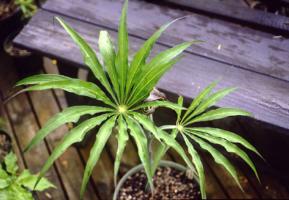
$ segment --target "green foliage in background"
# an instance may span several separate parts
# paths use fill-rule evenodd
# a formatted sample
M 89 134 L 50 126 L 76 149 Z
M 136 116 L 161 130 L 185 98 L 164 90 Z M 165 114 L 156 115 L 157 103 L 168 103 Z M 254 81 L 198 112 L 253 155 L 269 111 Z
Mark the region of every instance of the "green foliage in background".
M 0 118 L 0 131 L 4 131 L 5 122 L 3 118 L 1 116 Z
M 152 177 L 160 159 L 169 147 L 177 151 L 187 164 L 190 169 L 198 174 L 200 182 L 202 197 L 206 197 L 205 193 L 204 172 L 201 159 L 194 147 L 192 140 L 212 155 L 218 163 L 224 166 L 238 183 L 238 180 L 235 169 L 226 158 L 209 143 L 223 146 L 227 151 L 235 153 L 245 160 L 252 168 L 256 172 L 254 165 L 246 153 L 233 143 L 238 143 L 251 150 L 257 152 L 247 141 L 233 133 L 219 129 L 205 127 L 201 128 L 191 127 L 195 122 L 208 121 L 231 116 L 251 116 L 248 112 L 232 108 L 223 108 L 207 111 L 209 107 L 234 90 L 234 88 L 229 88 L 210 94 L 215 83 L 206 88 L 192 103 L 188 109 L 183 107 L 181 96 L 178 103 L 174 103 L 164 100 L 158 100 L 150 102 L 145 101 L 161 77 L 177 62 L 181 59 L 180 54 L 192 45 L 195 41 L 185 42 L 161 52 L 154 57 L 148 60 L 152 48 L 159 37 L 174 21 L 164 25 L 149 38 L 134 55 L 131 61 L 128 60 L 129 44 L 126 20 L 128 2 L 125 0 L 120 21 L 118 35 L 118 49 L 115 48 L 107 31 L 101 31 L 99 35 L 99 50 L 102 57 L 103 63 L 100 62 L 92 48 L 76 31 L 60 18 L 56 18 L 73 40 L 79 47 L 85 63 L 103 87 L 100 87 L 94 83 L 55 74 L 44 74 L 28 77 L 18 82 L 17 86 L 28 85 L 23 91 L 35 91 L 51 89 L 61 89 L 74 94 L 91 98 L 103 104 L 99 106 L 82 105 L 69 107 L 51 118 L 32 140 L 25 150 L 29 150 L 42 141 L 47 135 L 60 126 L 66 123 L 76 123 L 83 115 L 89 115 L 90 118 L 80 123 L 66 134 L 47 160 L 39 174 L 39 179 L 44 176 L 55 160 L 68 148 L 73 144 L 82 141 L 86 134 L 95 127 L 99 127 L 94 144 L 92 148 L 86 165 L 81 188 L 81 197 L 83 197 L 87 183 L 106 143 L 115 130 L 118 144 L 114 166 L 115 181 L 116 183 L 121 158 L 130 135 L 136 143 L 139 157 L 144 167 L 151 189 L 153 189 Z M 157 127 L 152 119 L 143 111 L 151 107 L 164 107 L 174 110 L 179 115 L 176 125 Z M 151 138 L 159 141 L 161 145 L 154 157 L 153 161 L 149 149 Z M 191 157 L 187 156 L 185 150 L 176 139 L 178 132 L 183 138 Z M 167 129 L 172 129 L 170 133 Z
M 34 1 L 35 0 L 15 0 L 15 4 L 19 7 L 23 14 L 24 18 L 29 18 L 33 16 L 37 10 L 37 7 Z
M 33 200 L 32 191 L 43 191 L 49 188 L 55 188 L 55 186 L 46 179 L 41 177 L 41 179 L 35 188 L 34 187 L 38 178 L 38 175 L 32 175 L 28 170 L 24 170 L 18 175 L 17 157 L 14 153 L 10 152 L 5 158 L 3 163 L 0 164 L 0 199 L 7 200 Z

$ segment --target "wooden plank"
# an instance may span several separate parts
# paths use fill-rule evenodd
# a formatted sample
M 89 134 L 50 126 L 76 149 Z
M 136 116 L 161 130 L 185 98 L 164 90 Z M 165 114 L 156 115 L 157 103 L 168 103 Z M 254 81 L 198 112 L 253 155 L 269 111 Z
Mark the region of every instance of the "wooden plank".
M 26 164 L 20 149 L 17 142 L 18 142 L 14 134 L 14 132 L 10 123 L 10 121 L 7 115 L 6 110 L 2 104 L 2 102 L 0 99 L 0 115 L 4 120 L 6 122 L 6 126 L 4 127 L 7 132 L 11 138 L 12 146 L 12 150 L 17 156 L 18 161 L 18 165 L 20 170 L 21 171 L 26 168 Z
M 248 24 L 263 26 L 272 30 L 278 31 L 285 32 L 289 33 L 289 26 L 287 25 L 289 18 L 285 16 L 275 15 L 275 14 L 259 10 L 255 10 L 238 6 L 235 4 L 229 4 L 225 2 L 220 3 L 218 0 L 196 0 L 192 1 L 184 0 L 165 0 L 160 3 L 170 3 L 206 13 L 210 16 L 213 15 L 224 17 L 235 20 Z
M 33 113 L 32 109 L 29 104 L 28 100 L 25 94 L 19 96 L 14 98 L 7 104 L 7 108 L 11 122 L 15 130 L 15 133 L 20 145 L 21 151 L 23 151 L 25 147 L 31 140 L 35 135 L 38 129 Z M 48 159 L 49 153 L 46 144 L 43 144 L 36 147 L 29 152 L 24 154 L 24 159 L 26 160 L 27 166 L 31 171 L 33 173 L 38 173 L 41 169 L 44 163 Z M 39 193 L 38 196 L 42 199 L 47 199 L 46 193 L 54 199 L 67 199 L 67 197 L 61 182 L 56 171 L 55 166 L 53 166 L 46 174 L 46 176 L 51 182 L 55 184 L 58 189 L 50 189 L 43 193 Z
M 25 166 L 33 173 L 38 173 L 43 165 L 45 160 L 48 156 L 48 151 L 45 145 L 39 146 L 34 149 L 28 153 L 22 154 L 24 148 L 32 138 L 35 134 L 38 129 L 37 125 L 30 106 L 28 101 L 26 95 L 23 94 L 13 99 L 5 105 L 4 109 L 6 114 L 6 117 L 9 121 L 12 130 L 14 134 L 12 138 L 14 142 L 18 143 L 13 145 L 20 162 L 22 157 L 23 159 L 23 163 L 21 167 Z M 0 67 L 0 77 L 1 83 L 0 89 L 2 94 L 5 99 L 9 93 L 9 91 L 15 83 L 18 78 L 16 73 L 15 66 L 13 66 L 13 61 L 8 57 L 4 55 L 0 54 L 1 61 L 1 65 L 4 64 L 6 65 Z M 57 199 L 66 199 L 65 193 L 62 189 L 61 181 L 58 177 L 58 175 L 54 167 L 52 167 L 47 174 L 47 178 L 51 181 L 57 186 L 58 190 L 54 189 L 50 189 L 46 191 L 41 193 L 37 193 L 37 196 L 41 199 L 46 199 L 50 197 Z M 14 147 L 17 145 L 18 148 Z
M 63 153 L 61 157 L 57 160 L 56 164 L 58 169 L 65 188 L 67 192 L 69 200 L 78 200 L 80 193 L 80 186 L 82 181 L 82 177 L 84 172 L 83 164 L 77 151 L 74 147 L 70 147 Z M 29 93 L 31 98 L 33 107 L 35 111 L 39 122 L 42 127 L 54 114 L 59 113 L 59 110 L 51 92 L 51 91 L 42 91 L 40 92 L 33 92 Z M 62 126 L 48 136 L 46 138 L 49 147 L 51 151 L 57 146 L 63 137 L 68 132 L 68 128 L 66 126 Z M 97 199 L 96 194 L 90 184 L 88 184 L 87 191 L 85 194 L 84 199 L 90 200 Z
M 162 78 L 158 84 L 158 88 L 190 98 L 195 97 L 201 88 L 216 80 L 221 80 L 218 88 L 233 86 L 238 86 L 238 91 L 218 103 L 217 106 L 222 106 L 239 107 L 254 113 L 256 119 L 265 122 L 270 123 L 285 128 L 289 128 L 288 119 L 289 121 L 289 104 L 288 100 L 289 86 L 287 82 L 274 79 L 270 77 L 238 68 L 222 63 L 191 54 L 185 53 L 185 57 L 171 70 Z M 81 54 L 62 28 L 53 24 L 53 14 L 43 11 L 37 14 L 24 29 L 25 29 L 16 40 L 19 44 L 25 41 L 32 49 L 43 52 L 50 52 L 50 56 L 72 62 L 77 65 L 83 66 Z M 93 47 L 97 49 L 96 40 L 100 28 L 90 24 L 77 21 L 71 19 L 65 18 L 73 27 L 83 35 Z M 131 51 L 135 51 L 140 45 L 144 41 L 135 37 L 130 37 Z M 156 45 L 152 53 L 153 55 L 162 50 L 167 49 L 162 45 Z M 112 38 L 116 38 L 116 32 L 110 31 Z M 50 45 L 59 43 L 60 40 L 62 45 Z
M 232 23 L 201 15 L 177 8 L 173 8 L 165 5 L 160 6 L 149 2 L 136 0 L 129 2 L 128 20 L 128 28 L 131 35 L 143 38 L 147 38 L 160 26 L 178 17 L 189 15 L 186 19 L 176 22 L 172 27 L 168 29 L 160 39 L 158 43 L 170 46 L 185 41 L 189 41 L 195 39 L 205 41 L 204 43 L 197 44 L 188 50 L 188 52 L 223 62 L 236 67 L 244 68 L 250 71 L 254 71 L 288 81 L 289 79 L 289 63 L 288 59 L 289 55 L 289 41 L 285 39 L 274 39 L 274 34 L 266 33 Z M 49 0 L 44 6 L 45 10 L 53 11 L 55 15 L 63 15 L 105 28 L 116 30 L 117 29 L 123 1 L 91 0 L 87 0 L 84 5 L 77 0 Z M 23 44 L 27 43 L 27 47 L 30 45 L 27 39 Z M 228 8 L 223 12 L 231 12 Z M 45 29 L 51 32 L 55 29 Z M 199 3 L 204 1 L 198 0 Z M 207 6 L 211 5 L 207 2 Z M 185 0 L 188 2 L 193 3 L 193 2 Z M 94 32 L 89 33 L 94 35 Z

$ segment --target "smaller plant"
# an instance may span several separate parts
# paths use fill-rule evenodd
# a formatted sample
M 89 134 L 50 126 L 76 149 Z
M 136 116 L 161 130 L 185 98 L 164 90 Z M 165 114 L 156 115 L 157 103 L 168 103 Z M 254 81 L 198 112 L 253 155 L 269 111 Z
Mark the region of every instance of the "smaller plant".
M 24 18 L 29 18 L 33 16 L 37 10 L 37 7 L 34 1 L 35 0 L 15 0 L 15 4 L 20 8 L 23 14 Z
M 56 187 L 45 178 L 41 178 L 41 179 L 35 188 L 34 187 L 37 181 L 38 175 L 33 175 L 26 169 L 19 174 L 17 173 L 18 169 L 17 162 L 17 158 L 14 153 L 10 152 L 4 159 L 3 163 L 0 164 L 0 200 L 34 200 L 33 196 L 31 192 L 34 191 L 41 191 L 45 190 L 49 188 L 54 188 Z

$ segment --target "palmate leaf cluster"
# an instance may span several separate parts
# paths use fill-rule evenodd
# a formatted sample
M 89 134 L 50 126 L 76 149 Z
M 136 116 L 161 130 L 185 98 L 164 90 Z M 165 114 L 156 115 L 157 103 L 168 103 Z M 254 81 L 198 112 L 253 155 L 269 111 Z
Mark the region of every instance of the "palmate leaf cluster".
M 95 127 L 99 128 L 86 165 L 80 193 L 82 197 L 93 169 L 98 160 L 103 149 L 114 129 L 117 130 L 117 135 L 118 146 L 114 166 L 115 183 L 122 155 L 130 136 L 135 141 L 140 159 L 144 167 L 150 186 L 153 190 L 152 176 L 159 161 L 169 147 L 175 149 L 186 162 L 189 168 L 195 169 L 200 178 L 201 192 L 205 199 L 204 174 L 201 160 L 189 140 L 194 140 L 213 155 L 217 162 L 225 166 L 228 171 L 236 178 L 236 174 L 230 163 L 216 150 L 205 141 L 206 139 L 211 143 L 219 144 L 225 147 L 228 151 L 243 155 L 246 162 L 252 165 L 250 160 L 243 151 L 232 143 L 240 143 L 255 151 L 246 141 L 235 134 L 217 129 L 210 129 L 202 128 L 198 129 L 190 128 L 191 123 L 212 120 L 230 116 L 241 115 L 249 116 L 249 113 L 236 109 L 226 108 L 205 112 L 211 105 L 233 90 L 227 89 L 208 96 L 211 86 L 203 92 L 196 98 L 183 116 L 181 114 L 183 107 L 181 100 L 178 104 L 163 100 L 149 102 L 145 101 L 159 80 L 180 58 L 180 54 L 194 43 L 195 41 L 181 43 L 160 53 L 148 60 L 152 48 L 156 41 L 161 35 L 174 21 L 164 25 L 149 38 L 134 55 L 129 63 L 128 54 L 129 47 L 126 19 L 128 2 L 125 0 L 119 25 L 118 40 L 118 49 L 114 47 L 107 31 L 101 31 L 99 35 L 99 50 L 103 61 L 101 65 L 94 51 L 76 31 L 61 19 L 57 18 L 59 22 L 79 47 L 86 64 L 100 83 L 102 88 L 94 83 L 55 74 L 44 74 L 28 77 L 18 82 L 17 86 L 28 85 L 23 91 L 34 91 L 50 89 L 61 89 L 74 94 L 91 98 L 101 102 L 102 106 L 83 105 L 68 107 L 50 119 L 25 149 L 29 150 L 42 141 L 47 135 L 60 126 L 66 123 L 77 122 L 83 115 L 89 115 L 90 118 L 82 122 L 68 132 L 57 147 L 53 151 L 40 172 L 39 179 L 43 176 L 57 158 L 69 147 L 74 143 L 82 141 L 86 134 Z M 170 134 L 167 130 L 156 126 L 152 119 L 145 114 L 143 110 L 150 107 L 164 107 L 175 110 L 178 114 L 177 126 L 169 127 L 174 129 Z M 161 145 L 153 161 L 148 148 L 151 137 L 159 141 Z M 183 137 L 193 158 L 188 158 L 185 151 L 175 138 L 179 131 Z
M 0 163 L 0 199 L 11 200 L 33 200 L 32 191 L 43 191 L 49 188 L 54 188 L 56 187 L 45 178 L 41 178 L 39 182 L 36 187 L 34 187 L 38 178 L 38 175 L 32 175 L 29 171 L 25 169 L 18 175 L 17 157 L 14 153 L 10 152 L 4 159 L 3 163 Z

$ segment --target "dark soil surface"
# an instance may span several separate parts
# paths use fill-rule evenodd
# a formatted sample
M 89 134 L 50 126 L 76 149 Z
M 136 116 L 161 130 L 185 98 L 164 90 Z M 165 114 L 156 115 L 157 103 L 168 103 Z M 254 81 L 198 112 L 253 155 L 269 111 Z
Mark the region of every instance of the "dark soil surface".
M 12 146 L 11 145 L 11 140 L 9 136 L 2 131 L 0 129 L 0 162 L 2 162 L 7 153 L 8 154 L 11 150 Z
M 121 200 L 169 200 L 180 200 L 197 199 L 201 199 L 200 194 L 199 187 L 197 183 L 194 179 L 190 179 L 186 176 L 186 172 L 181 172 L 175 169 L 167 167 L 160 167 L 156 172 L 154 179 L 154 195 L 148 191 L 145 192 L 147 181 L 144 171 L 140 171 L 127 179 L 120 191 L 118 199 Z
M 1 0 L 0 1 L 0 20 L 5 18 L 12 14 L 16 9 L 17 7 L 14 3 L 13 1 Z

